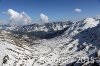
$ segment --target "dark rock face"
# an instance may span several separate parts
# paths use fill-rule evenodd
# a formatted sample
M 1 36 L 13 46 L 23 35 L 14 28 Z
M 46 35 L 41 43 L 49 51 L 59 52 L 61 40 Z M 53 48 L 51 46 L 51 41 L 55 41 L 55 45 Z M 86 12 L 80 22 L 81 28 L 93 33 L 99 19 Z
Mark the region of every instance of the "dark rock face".
M 9 56 L 7 54 L 3 59 L 3 64 L 6 64 L 9 59 Z

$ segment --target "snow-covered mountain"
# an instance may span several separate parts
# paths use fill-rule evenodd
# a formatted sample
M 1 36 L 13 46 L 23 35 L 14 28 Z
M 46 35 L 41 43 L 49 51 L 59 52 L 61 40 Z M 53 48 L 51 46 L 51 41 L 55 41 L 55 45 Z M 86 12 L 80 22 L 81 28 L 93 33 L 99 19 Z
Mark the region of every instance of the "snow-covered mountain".
M 100 66 L 100 29 L 100 23 L 99 19 L 92 18 L 89 18 L 75 22 L 64 22 L 52 23 L 48 23 L 41 25 L 35 24 L 24 26 L 12 31 L 8 31 L 2 30 L 0 32 L 0 47 L 1 45 L 0 52 L 0 66 Z M 40 35 L 41 38 L 41 36 L 44 38 L 37 39 L 29 38 L 34 35 L 32 34 L 36 35 Z M 45 33 L 45 34 L 43 33 L 44 31 Z M 42 34 L 41 32 L 42 30 Z M 35 33 L 37 34 L 34 34 Z M 48 37 L 50 38 L 47 38 Z
M 72 22 L 68 21 L 66 22 L 54 22 L 50 23 L 38 24 L 34 23 L 36 24 L 27 25 L 19 27 L 18 30 L 23 31 L 31 32 L 34 31 L 46 31 L 44 32 L 54 31 L 61 30 L 72 24 Z

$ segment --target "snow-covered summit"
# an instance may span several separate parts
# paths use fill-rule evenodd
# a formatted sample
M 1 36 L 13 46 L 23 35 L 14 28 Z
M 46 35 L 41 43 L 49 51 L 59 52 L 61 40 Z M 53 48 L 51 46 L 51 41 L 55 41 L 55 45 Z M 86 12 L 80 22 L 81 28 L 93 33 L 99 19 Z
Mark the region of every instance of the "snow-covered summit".
M 87 18 L 82 22 L 86 25 L 83 26 L 85 29 L 94 27 L 98 25 L 99 23 L 99 22 L 92 18 Z

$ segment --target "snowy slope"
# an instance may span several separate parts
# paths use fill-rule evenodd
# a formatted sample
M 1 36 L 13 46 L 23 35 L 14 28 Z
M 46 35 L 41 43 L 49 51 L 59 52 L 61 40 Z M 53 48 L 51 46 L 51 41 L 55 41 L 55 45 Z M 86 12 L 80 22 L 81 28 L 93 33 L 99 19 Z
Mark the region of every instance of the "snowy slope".
M 0 66 L 83 66 L 81 65 L 85 66 L 86 64 L 86 66 L 95 64 L 93 61 L 93 63 L 89 63 L 94 59 L 91 60 L 90 58 L 92 57 L 95 58 L 96 64 L 100 64 L 98 60 L 100 60 L 99 55 L 100 57 L 100 28 L 99 21 L 92 18 L 87 18 L 87 19 L 72 23 L 68 29 L 62 33 L 62 35 L 54 37 L 55 38 L 48 39 L 44 39 L 32 40 L 32 42 L 28 42 L 24 43 L 25 41 L 26 39 L 29 39 L 29 38 L 25 38 L 23 37 L 18 40 L 21 40 L 22 42 L 19 43 L 21 44 L 20 48 L 18 45 L 19 42 L 15 42 L 15 38 L 17 41 L 17 38 L 15 37 L 13 38 L 13 34 L 11 33 L 12 36 L 9 36 L 7 31 L 1 31 L 0 36 L 0 53 Z M 78 63 L 77 63 L 80 58 L 90 59 L 90 60 L 90 62 Z M 25 40 L 23 40 L 21 39 L 25 39 Z M 64 26 L 63 24 L 62 26 Z M 11 39 L 12 37 L 13 39 Z M 17 43 L 17 45 L 15 44 Z M 11 38 L 8 38 L 9 37 Z

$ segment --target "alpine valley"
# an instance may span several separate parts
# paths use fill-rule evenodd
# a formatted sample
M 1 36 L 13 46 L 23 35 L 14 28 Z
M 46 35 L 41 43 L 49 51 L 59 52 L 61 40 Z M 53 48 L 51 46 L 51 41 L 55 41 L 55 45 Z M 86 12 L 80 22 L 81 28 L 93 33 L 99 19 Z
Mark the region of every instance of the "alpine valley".
M 46 23 L 42 24 L 36 24 L 36 23 L 28 25 L 19 26 L 1 25 L 0 26 L 0 62 L 0 66 L 100 66 L 100 19 L 98 18 L 88 18 L 81 20 L 77 21 L 55 22 Z

